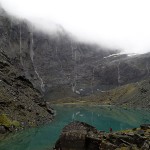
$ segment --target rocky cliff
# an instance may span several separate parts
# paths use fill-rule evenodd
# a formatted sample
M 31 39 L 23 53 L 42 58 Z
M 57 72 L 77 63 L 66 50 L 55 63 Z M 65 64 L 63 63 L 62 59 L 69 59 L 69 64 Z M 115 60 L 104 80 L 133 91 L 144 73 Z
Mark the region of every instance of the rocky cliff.
M 0 49 L 9 57 L 11 62 L 14 66 L 18 68 L 22 74 L 24 76 L 32 83 L 35 88 L 42 92 L 43 95 L 46 100 L 52 101 L 69 98 L 70 99 L 75 98 L 79 98 L 99 93 L 101 96 L 101 92 L 116 88 L 127 84 L 139 82 L 149 77 L 150 61 L 150 54 L 136 55 L 130 56 L 126 54 L 120 54 L 120 51 L 116 50 L 110 50 L 106 48 L 100 47 L 99 45 L 80 42 L 70 34 L 65 31 L 60 25 L 59 30 L 54 34 L 46 33 L 39 30 L 29 22 L 25 20 L 17 19 L 12 16 L 8 15 L 5 11 L 1 9 L 0 18 Z
M 28 127 L 35 126 L 45 123 L 49 122 L 52 120 L 53 116 L 53 111 L 50 107 L 48 103 L 44 102 L 44 99 L 43 99 L 41 94 L 26 77 L 26 72 L 23 67 L 22 64 L 23 61 L 21 53 L 18 48 L 19 43 L 15 43 L 11 41 L 17 41 L 18 36 L 16 34 L 16 30 L 17 26 L 12 27 L 11 20 L 3 10 L 0 10 L 0 134 Z M 25 64 L 28 66 L 29 62 Z M 33 71 L 33 69 L 30 70 Z M 31 68 L 33 67 L 32 65 Z
M 11 61 L 3 51 L 1 51 L 0 54 L 0 133 L 5 133 L 8 131 L 12 131 L 18 129 L 20 129 L 32 126 L 36 126 L 41 124 L 46 123 L 51 121 L 53 117 L 53 113 L 49 106 L 48 107 L 48 103 L 44 105 L 40 102 L 44 101 L 42 97 L 40 92 L 39 92 L 35 89 L 30 81 L 24 77 L 20 71 L 20 70 L 13 65 Z
M 36 30 L 34 26 L 27 21 L 23 20 L 19 20 L 13 17 L 8 15 L 4 12 L 0 14 L 0 45 L 1 49 L 5 51 L 15 64 L 24 70 L 25 76 L 32 82 L 35 87 L 44 92 L 47 90 L 55 89 L 56 90 L 64 86 L 67 88 L 71 89 L 70 91 L 76 92 L 79 88 L 87 85 L 88 86 L 90 85 L 90 81 L 92 77 L 92 70 L 95 65 L 96 61 L 100 61 L 103 57 L 117 52 L 117 50 L 110 51 L 110 50 L 102 48 L 95 44 L 86 44 L 81 42 L 77 42 L 70 34 L 65 31 L 60 26 L 56 35 L 46 34 L 41 31 Z

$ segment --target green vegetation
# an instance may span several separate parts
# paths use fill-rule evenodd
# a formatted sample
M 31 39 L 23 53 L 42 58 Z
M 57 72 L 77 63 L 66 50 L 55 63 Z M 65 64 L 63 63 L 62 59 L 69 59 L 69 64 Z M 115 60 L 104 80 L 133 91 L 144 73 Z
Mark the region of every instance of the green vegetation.
M 6 114 L 1 114 L 0 117 L 0 125 L 5 125 L 3 126 L 9 127 L 13 126 L 18 127 L 20 126 L 20 123 L 17 121 L 12 121 L 8 118 Z

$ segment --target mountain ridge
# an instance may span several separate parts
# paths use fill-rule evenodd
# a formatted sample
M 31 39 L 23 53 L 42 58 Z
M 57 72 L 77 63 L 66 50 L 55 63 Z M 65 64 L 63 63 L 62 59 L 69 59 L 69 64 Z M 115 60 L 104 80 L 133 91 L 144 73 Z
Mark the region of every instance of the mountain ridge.
M 150 53 L 132 56 L 128 56 L 128 54 L 119 54 L 120 51 L 116 50 L 110 50 L 99 46 L 95 44 L 89 44 L 81 42 L 74 40 L 63 28 L 63 33 L 58 31 L 56 36 L 38 31 L 30 24 L 25 21 L 14 18 L 9 17 L 9 15 L 5 15 L 1 14 L 0 19 L 0 32 L 1 30 L 0 39 L 1 37 L 0 43 L 1 51 L 4 51 L 14 65 L 21 70 L 22 75 L 24 75 L 34 86 L 37 89 L 41 92 L 46 100 L 49 101 L 64 99 L 68 97 L 77 99 L 91 95 L 103 91 L 108 91 L 115 88 L 129 84 L 135 83 L 149 78 L 150 60 Z

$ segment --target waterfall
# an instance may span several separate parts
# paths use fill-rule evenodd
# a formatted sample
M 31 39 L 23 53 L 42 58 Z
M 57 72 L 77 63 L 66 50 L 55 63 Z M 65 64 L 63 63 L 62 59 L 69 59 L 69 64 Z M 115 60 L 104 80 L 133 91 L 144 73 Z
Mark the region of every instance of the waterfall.
M 120 60 L 117 66 L 118 70 L 118 83 L 120 87 L 120 77 L 121 79 L 120 72 Z
M 78 76 L 77 75 L 77 71 L 76 67 L 77 69 L 76 64 L 76 58 L 77 60 L 76 49 L 74 52 L 75 65 L 74 67 L 75 73 L 74 86 L 75 84 L 74 89 L 75 92 L 76 90 L 77 82 L 76 84 Z
M 58 60 L 58 62 L 60 65 L 61 71 L 63 74 L 65 78 L 67 78 L 68 81 L 69 79 L 69 78 L 66 74 L 63 68 L 62 62 L 58 54 L 58 50 L 56 46 L 55 50 L 56 56 Z
M 34 64 L 34 54 L 33 45 L 34 43 L 33 38 L 33 34 L 31 31 L 30 36 L 30 56 L 34 69 L 34 71 L 38 78 L 40 82 L 40 86 L 42 91 L 45 92 L 45 84 L 44 84 L 43 80 L 39 74 Z
M 31 31 L 30 36 L 30 57 L 33 64 L 34 64 L 33 61 L 34 61 L 34 57 L 33 44 L 33 33 Z
M 77 83 L 76 82 L 78 77 L 77 74 L 76 66 L 77 64 L 76 65 L 77 56 L 76 51 L 77 47 L 74 48 L 72 44 L 72 41 L 71 44 L 72 56 L 72 60 L 73 58 L 75 63 L 74 66 L 74 79 L 72 83 L 72 91 L 75 92 L 76 92 L 76 87 Z
M 20 55 L 20 61 L 23 68 L 23 64 L 22 53 L 22 36 L 21 23 L 20 24 L 20 39 L 19 37 L 20 49 L 19 47 L 20 51 L 19 49 Z
M 11 46 L 11 42 L 10 41 L 11 37 L 12 25 L 12 20 L 10 20 L 10 26 L 9 39 L 9 46 Z M 20 33 L 18 34 L 20 35 Z M 21 36 L 19 36 L 19 37 L 20 37 Z M 19 38 L 19 40 L 20 40 L 20 39 Z
M 75 78 L 72 84 L 72 91 L 75 92 L 76 90 L 76 80 Z
M 146 68 L 148 73 L 148 77 L 150 72 L 149 69 L 149 63 L 147 61 Z
M 56 55 L 59 63 L 60 63 L 61 70 L 64 74 L 66 76 L 64 71 L 63 68 L 62 63 L 58 55 L 58 50 L 56 46 L 55 52 L 56 50 Z
M 78 77 L 77 74 L 76 74 L 72 83 L 72 91 L 75 92 L 76 92 L 76 88 L 77 84 L 76 82 Z
M 41 83 L 41 85 L 40 86 L 42 91 L 45 92 L 45 85 L 42 78 L 40 76 L 36 69 L 34 67 L 34 70 L 37 76 Z
M 95 67 L 93 67 L 92 73 L 91 86 L 91 91 L 92 95 L 94 92 L 93 87 L 93 83 L 95 79 L 94 76 L 95 71 Z
M 75 49 L 74 54 L 75 63 L 76 65 L 77 53 L 76 55 L 76 51 Z
M 75 51 L 77 48 L 77 46 L 74 47 L 72 43 L 73 43 L 71 40 L 71 49 L 72 59 L 75 59 L 76 62 L 76 51 Z
M 71 48 L 72 60 L 73 58 L 73 54 L 74 48 L 73 50 L 72 41 L 71 43 Z

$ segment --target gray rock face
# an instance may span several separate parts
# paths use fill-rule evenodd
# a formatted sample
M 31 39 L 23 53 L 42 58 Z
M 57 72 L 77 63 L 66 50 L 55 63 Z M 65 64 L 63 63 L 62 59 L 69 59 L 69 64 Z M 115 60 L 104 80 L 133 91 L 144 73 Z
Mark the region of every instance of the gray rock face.
M 62 29 L 62 32 L 58 32 L 58 34 L 54 36 L 48 35 L 41 32 L 36 31 L 33 26 L 25 21 L 20 21 L 16 19 L 5 14 L 6 15 L 0 14 L 0 44 L 1 50 L 5 51 L 5 52 L 18 67 L 22 69 L 25 75 L 34 85 L 37 88 L 44 92 L 47 89 L 51 89 L 55 87 L 57 88 L 63 86 L 70 89 L 75 93 L 79 88 L 84 87 L 91 85 L 91 80 L 93 75 L 92 72 L 96 62 L 101 60 L 103 57 L 117 52 L 116 50 L 112 51 L 104 49 L 97 45 L 93 44 L 86 44 L 77 42 L 68 34 Z
M 45 123 L 52 121 L 53 116 L 51 112 L 47 110 L 46 106 L 41 108 L 40 103 L 42 101 L 44 101 L 40 93 L 35 89 L 30 81 L 24 77 L 20 71 L 13 65 L 11 63 L 10 59 L 2 52 L 0 52 L 0 133 L 5 133 L 5 129 L 7 131 L 14 131 L 15 127 L 20 128 L 22 128 L 30 126 L 36 126 Z
M 49 35 L 36 30 L 31 24 L 26 21 L 18 20 L 13 17 L 8 16 L 5 12 L 0 15 L 0 50 L 5 52 L 10 59 L 11 57 L 11 62 L 17 66 L 22 72 L 32 83 L 34 87 L 38 89 L 44 93 L 46 99 L 53 100 L 62 98 L 67 97 L 82 96 L 89 95 L 98 90 L 107 90 L 113 88 L 117 86 L 122 85 L 133 82 L 136 82 L 149 76 L 150 60 L 150 54 L 131 57 L 129 57 L 126 55 L 110 55 L 120 52 L 117 50 L 110 50 L 101 47 L 95 44 L 86 44 L 81 42 L 77 42 L 74 38 L 62 29 L 55 35 Z
M 66 150 L 70 149 L 71 150 L 91 150 L 91 149 L 95 150 L 99 150 L 99 146 L 100 142 L 99 139 L 93 137 L 97 134 L 97 130 L 93 127 L 85 123 L 76 121 L 71 123 L 63 129 L 62 133 L 61 134 L 60 138 L 57 142 L 55 148 L 57 150 L 61 149 Z

